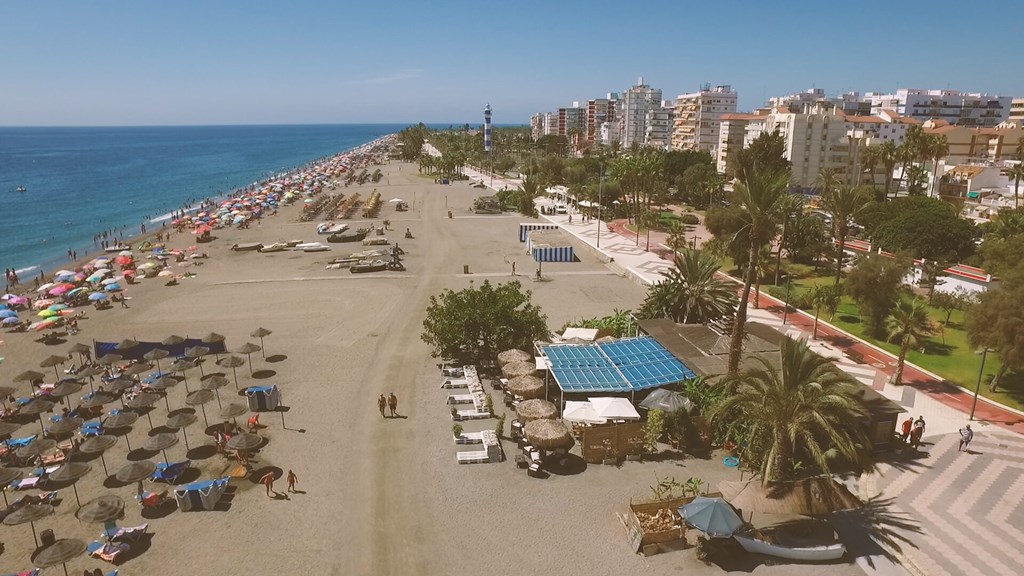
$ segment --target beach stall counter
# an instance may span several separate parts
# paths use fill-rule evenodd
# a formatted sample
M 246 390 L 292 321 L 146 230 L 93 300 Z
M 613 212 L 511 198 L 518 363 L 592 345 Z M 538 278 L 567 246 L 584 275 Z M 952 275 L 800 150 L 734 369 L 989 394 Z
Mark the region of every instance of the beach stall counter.
M 637 503 L 631 502 L 625 515 L 617 514 L 626 532 L 628 541 L 633 550 L 646 556 L 656 554 L 667 549 L 675 550 L 691 547 L 686 541 L 686 526 L 678 512 L 679 508 L 692 501 L 693 497 L 681 497 L 651 502 Z

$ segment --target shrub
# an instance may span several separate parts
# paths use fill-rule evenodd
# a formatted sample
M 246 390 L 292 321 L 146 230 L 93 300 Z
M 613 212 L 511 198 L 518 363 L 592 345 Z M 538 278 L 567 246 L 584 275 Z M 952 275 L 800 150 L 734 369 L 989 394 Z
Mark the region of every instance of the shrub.
M 682 214 L 679 218 L 680 222 L 686 225 L 696 225 L 700 223 L 699 217 L 693 214 L 688 213 L 686 214 Z
M 658 409 L 654 409 L 649 412 L 647 421 L 644 427 L 644 448 L 646 452 L 652 454 L 657 452 L 657 444 L 661 437 L 664 431 L 665 421 L 665 412 Z
M 455 423 L 452 427 L 453 436 L 457 438 L 461 436 L 463 431 L 463 427 L 460 423 Z

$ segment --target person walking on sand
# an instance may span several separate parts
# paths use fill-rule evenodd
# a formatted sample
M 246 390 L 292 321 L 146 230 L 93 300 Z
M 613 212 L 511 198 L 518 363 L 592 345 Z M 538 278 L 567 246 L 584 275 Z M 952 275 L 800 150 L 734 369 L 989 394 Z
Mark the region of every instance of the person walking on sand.
M 913 423 L 914 422 L 912 416 L 906 419 L 902 424 L 902 431 L 901 438 L 903 442 L 907 442 L 911 434 Z
M 969 423 L 965 428 L 961 428 L 959 431 L 961 437 L 959 446 L 958 451 L 964 451 L 969 452 L 969 445 L 973 439 L 973 432 Z
M 387 400 L 385 396 L 381 394 L 378 399 L 378 407 L 382 417 L 386 418 L 385 411 L 386 406 L 387 408 Z
M 398 402 L 397 398 L 392 391 L 389 396 L 387 401 L 391 416 L 392 417 L 397 417 L 397 408 Z
M 287 475 L 287 491 L 294 493 L 296 492 L 295 485 L 297 481 L 297 477 L 293 471 L 289 468 Z
M 268 472 L 260 478 L 259 482 L 264 484 L 266 488 L 268 498 L 272 498 L 272 497 L 277 495 L 276 491 L 273 489 L 274 477 L 274 472 Z

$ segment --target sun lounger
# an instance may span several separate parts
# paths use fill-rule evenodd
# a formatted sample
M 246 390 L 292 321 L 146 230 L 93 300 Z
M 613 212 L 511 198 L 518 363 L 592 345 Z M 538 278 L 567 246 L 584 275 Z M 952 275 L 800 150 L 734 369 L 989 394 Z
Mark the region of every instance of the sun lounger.
M 159 481 L 173 484 L 188 468 L 191 464 L 189 460 L 174 463 L 162 462 L 157 464 L 156 470 L 151 477 L 153 481 Z
M 474 394 L 449 394 L 447 400 L 447 404 L 470 404 L 474 402 Z
M 4 574 L 1 576 L 39 576 L 42 570 L 37 568 L 29 571 L 25 571 L 16 573 Z
M 108 543 L 96 540 L 91 543 L 87 546 L 87 551 L 90 556 L 101 559 L 105 561 L 113 563 L 120 554 L 130 549 L 130 545 L 124 542 L 114 543 Z
M 455 444 L 479 444 L 483 442 L 483 432 L 463 432 L 459 437 L 455 438 Z
M 89 437 L 101 435 L 103 433 L 102 426 L 99 420 L 94 420 L 85 423 L 82 427 L 80 432 L 82 436 Z
M 443 389 L 452 389 L 467 388 L 469 384 L 469 380 L 463 379 L 447 379 L 442 382 L 441 387 Z
M 29 477 L 14 481 L 7 486 L 12 490 L 23 490 L 37 488 L 45 480 L 41 477 Z
M 63 463 L 66 459 L 66 454 L 63 452 L 55 452 L 40 456 L 39 459 L 42 465 L 49 466 Z
M 473 410 L 462 410 L 456 411 L 453 415 L 453 420 L 459 421 L 460 420 L 464 420 L 487 419 L 492 417 L 491 412 Z
M 14 439 L 13 438 L 6 441 L 5 440 L 5 444 L 12 449 L 20 448 L 26 446 L 36 439 L 37 435 L 33 434 L 32 436 Z
M 486 450 L 474 451 L 457 452 L 457 460 L 459 464 L 489 463 L 490 459 L 488 453 Z
M 101 535 L 109 540 L 116 541 L 136 541 L 147 532 L 149 523 L 132 527 L 118 527 L 115 522 L 109 522 Z

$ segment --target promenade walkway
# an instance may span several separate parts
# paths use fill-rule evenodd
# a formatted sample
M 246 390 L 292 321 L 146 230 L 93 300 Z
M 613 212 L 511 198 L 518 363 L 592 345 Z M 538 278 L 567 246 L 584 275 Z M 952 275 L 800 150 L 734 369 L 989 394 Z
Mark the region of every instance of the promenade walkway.
M 906 450 L 880 463 L 877 472 L 859 477 L 856 487 L 862 499 L 876 503 L 882 518 L 865 518 L 866 523 L 836 518 L 836 528 L 852 548 L 860 548 L 855 561 L 867 574 L 888 576 L 906 571 L 919 576 L 965 576 L 977 574 L 1017 574 L 1024 562 L 1024 448 L 1024 415 L 979 398 L 975 416 L 975 440 L 969 453 L 958 452 L 959 429 L 967 424 L 974 395 L 908 362 L 904 370 L 905 386 L 890 385 L 896 357 L 821 320 L 816 341 L 811 339 L 813 317 L 799 310 L 785 314 L 782 303 L 762 292 L 760 309 L 748 308 L 748 319 L 765 323 L 794 338 L 807 338 L 815 351 L 834 360 L 838 367 L 902 406 L 909 412 L 903 416 L 923 417 L 927 423 L 925 441 L 920 450 Z M 651 252 L 646 251 L 647 239 L 624 230 L 624 222 L 582 222 L 577 214 L 570 225 L 568 215 L 543 216 L 608 258 L 634 280 L 645 285 L 659 282 L 672 264 L 652 251 L 668 255 L 665 233 L 651 233 Z M 867 537 L 862 523 L 870 524 L 877 533 L 889 533 L 902 549 L 894 554 L 897 564 Z M 863 365 L 849 359 L 850 351 L 863 355 Z

